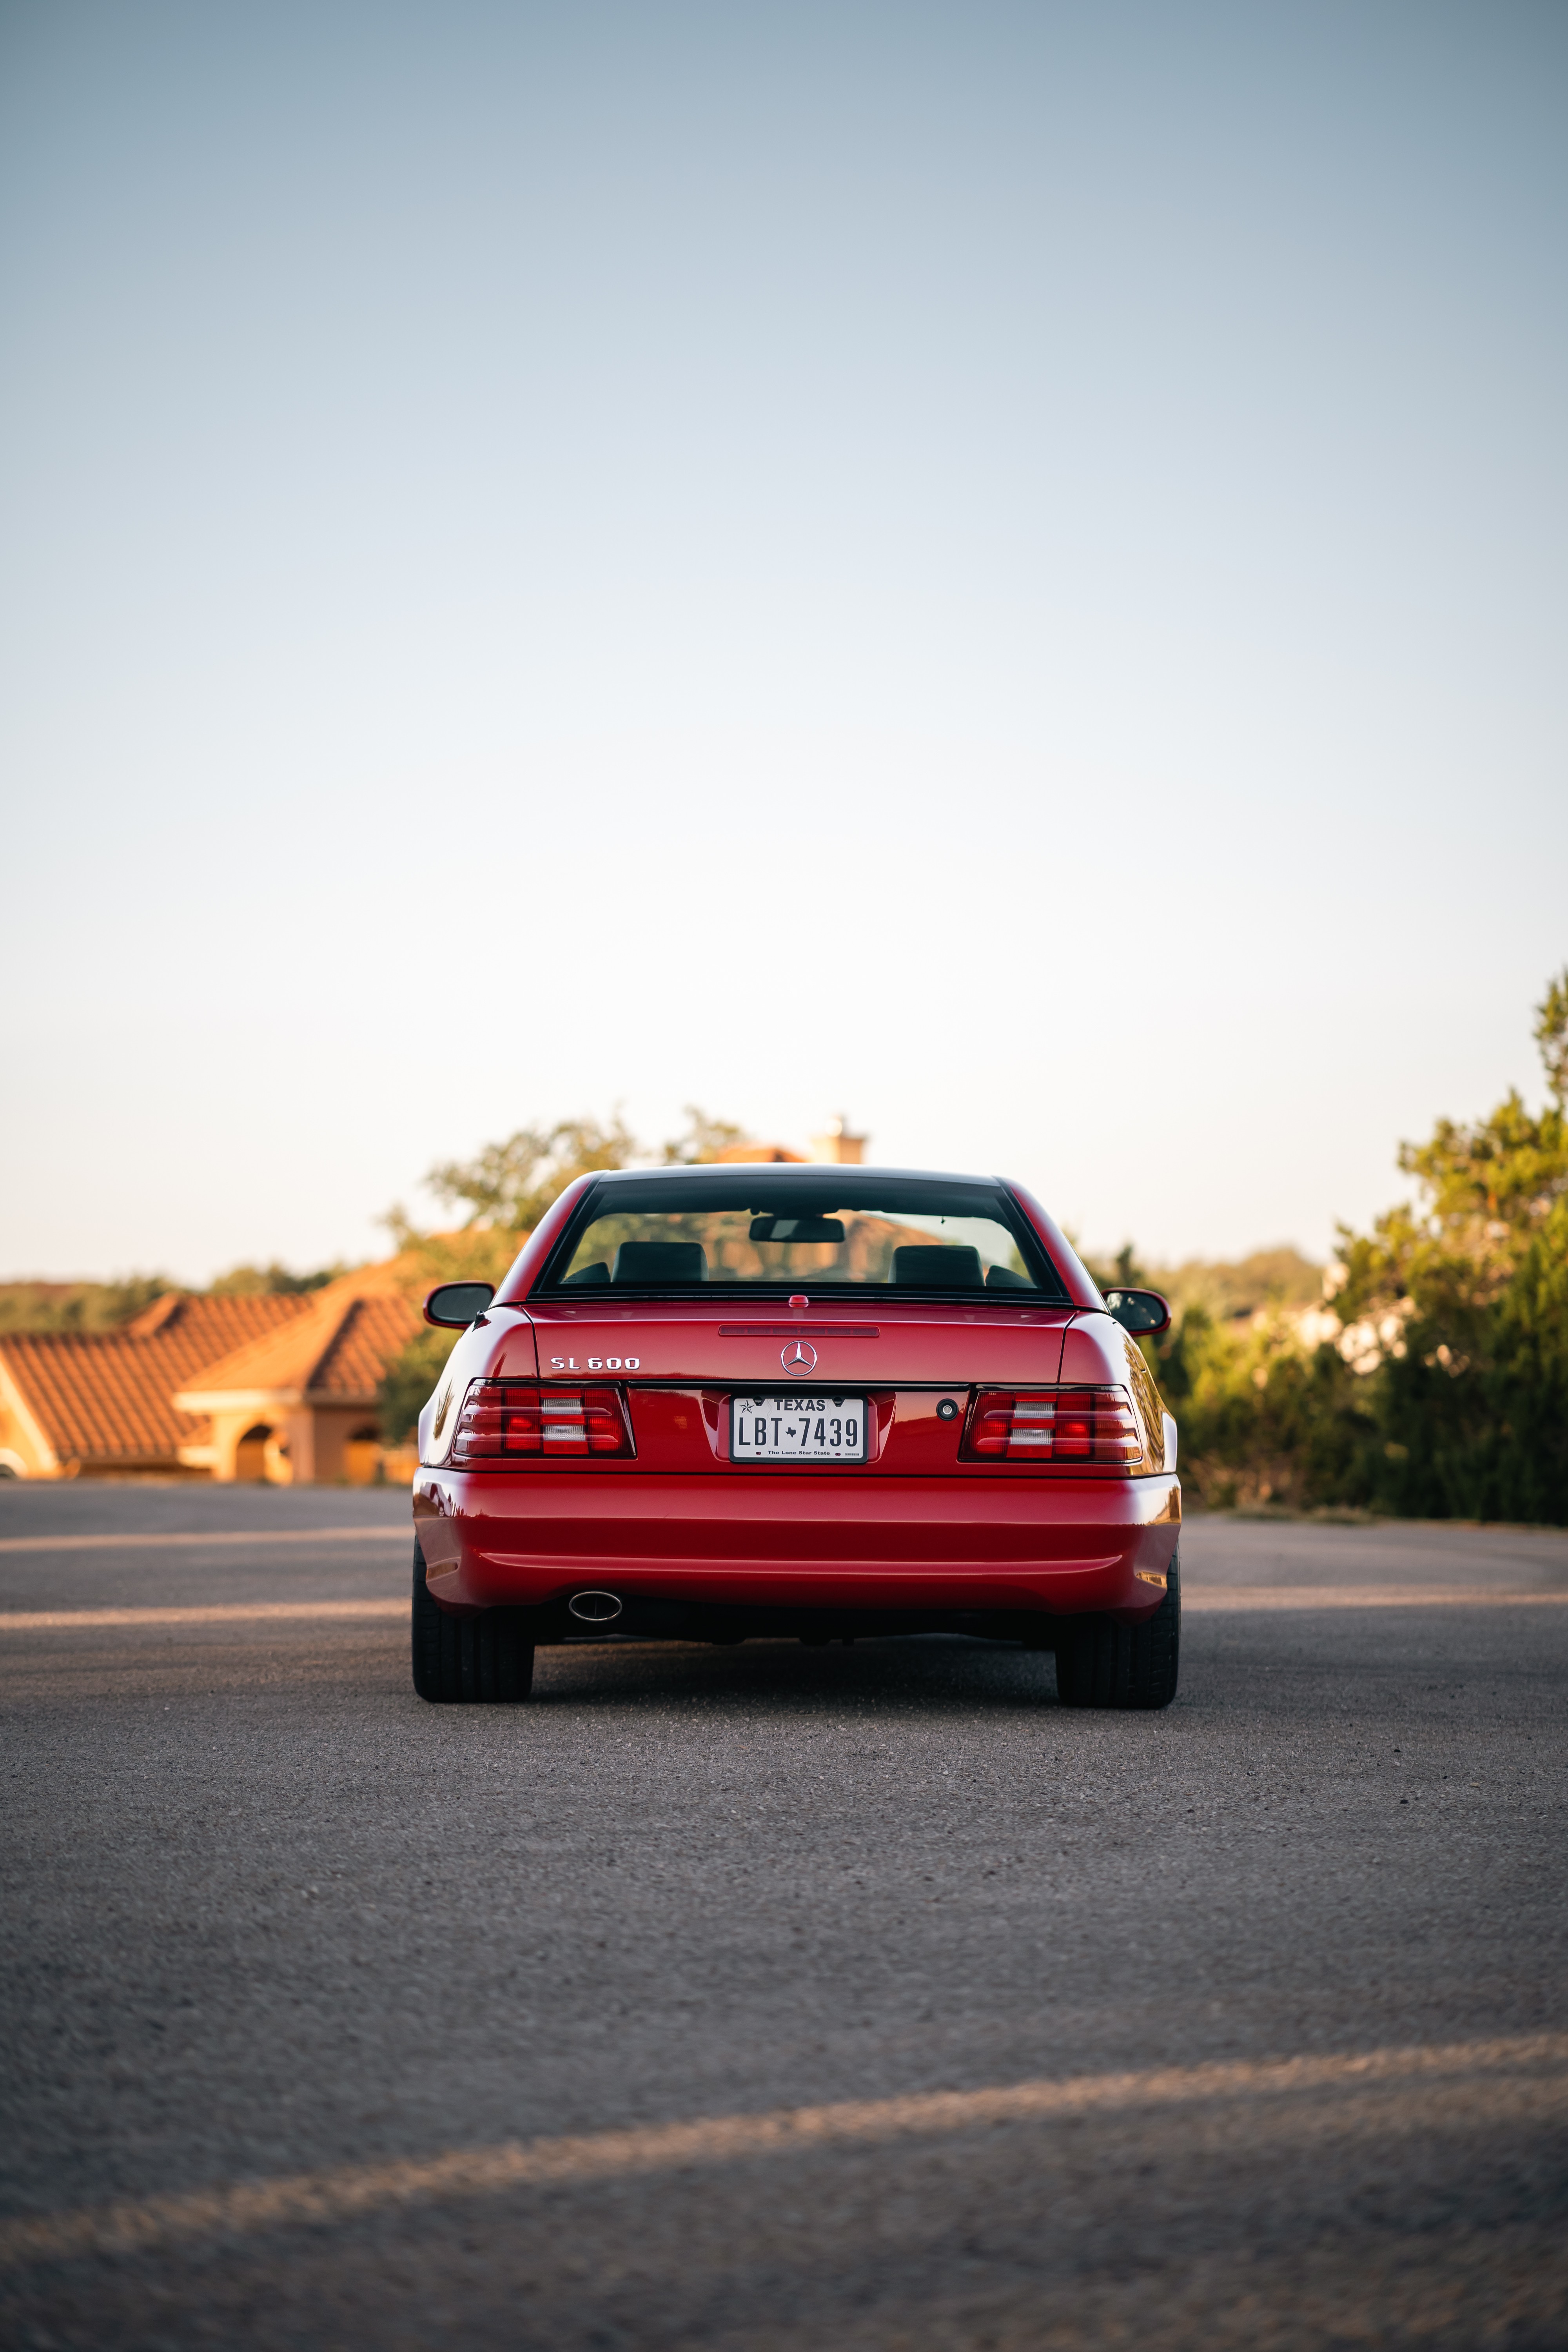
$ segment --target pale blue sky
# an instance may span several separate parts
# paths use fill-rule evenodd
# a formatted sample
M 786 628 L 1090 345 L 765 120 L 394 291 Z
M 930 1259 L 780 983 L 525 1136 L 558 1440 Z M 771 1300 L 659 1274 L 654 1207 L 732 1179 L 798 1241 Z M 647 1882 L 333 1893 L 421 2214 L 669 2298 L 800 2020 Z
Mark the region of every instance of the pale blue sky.
M 1002 1170 L 1025 1179 L 1092 1245 L 1224 1255 L 1285 1239 L 1316 1252 L 1397 1194 L 1396 1141 L 1537 1081 L 1529 1009 L 1568 951 L 1568 13 L 1558 5 L 716 7 L 23 5 L 0 5 L 0 769 L 5 780 L 5 1151 L 0 1157 L 0 1273 L 210 1272 L 241 1256 L 313 1262 L 384 1246 L 372 1219 L 429 1166 L 521 1124 L 616 1105 L 653 1139 L 692 1101 L 789 1140 L 847 1110 L 883 1162 Z

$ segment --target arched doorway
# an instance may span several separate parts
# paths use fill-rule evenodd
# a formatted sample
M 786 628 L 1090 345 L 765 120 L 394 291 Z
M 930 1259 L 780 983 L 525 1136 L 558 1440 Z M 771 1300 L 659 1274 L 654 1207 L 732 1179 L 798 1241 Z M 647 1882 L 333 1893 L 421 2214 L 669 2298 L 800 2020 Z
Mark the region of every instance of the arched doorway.
M 234 1475 L 237 1482 L 264 1483 L 268 1477 L 267 1446 L 273 1434 L 270 1425 L 258 1423 L 243 1433 L 237 1445 Z

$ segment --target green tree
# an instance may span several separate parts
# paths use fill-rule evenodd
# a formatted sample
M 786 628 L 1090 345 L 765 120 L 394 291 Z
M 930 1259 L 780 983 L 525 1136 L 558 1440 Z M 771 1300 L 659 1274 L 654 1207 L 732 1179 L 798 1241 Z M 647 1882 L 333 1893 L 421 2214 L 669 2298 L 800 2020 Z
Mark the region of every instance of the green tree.
M 209 1296 L 303 1295 L 325 1286 L 352 1269 L 341 1259 L 325 1267 L 303 1274 L 296 1274 L 275 1260 L 264 1267 L 247 1264 L 237 1265 L 212 1282 Z
M 1095 1281 L 1102 1290 L 1151 1286 L 1153 1279 L 1141 1263 L 1133 1244 L 1130 1242 L 1123 1244 L 1113 1258 L 1084 1258 L 1084 1262 Z
M 1546 996 L 1537 1010 L 1537 1022 L 1532 1033 L 1541 1051 L 1551 1096 L 1561 1110 L 1568 1097 L 1568 966 L 1550 982 Z
M 0 1285 L 0 1333 L 89 1332 L 114 1329 L 133 1318 L 160 1297 L 181 1286 L 163 1275 L 132 1276 L 117 1282 L 20 1282 Z
M 523 1128 L 502 1141 L 486 1146 L 470 1160 L 440 1163 L 426 1176 L 426 1187 L 444 1203 L 468 1212 L 458 1230 L 446 1233 L 422 1233 L 398 1206 L 385 1219 L 407 1264 L 408 1289 L 417 1297 L 445 1280 L 475 1279 L 499 1285 L 530 1233 L 567 1184 L 582 1173 L 624 1166 L 639 1152 L 636 1139 L 617 1114 L 606 1126 L 586 1117 L 559 1122 L 552 1128 Z M 388 1365 L 378 1389 L 378 1406 L 384 1442 L 400 1446 L 412 1437 L 424 1400 L 431 1393 L 455 1342 L 455 1334 L 425 1327 Z
M 438 1381 L 458 1335 L 426 1325 L 387 1365 L 378 1387 L 377 1401 L 380 1424 L 384 1444 L 398 1448 L 412 1441 L 416 1432 L 418 1416 Z
M 583 1173 L 623 1167 L 639 1152 L 637 1141 L 617 1114 L 607 1126 L 587 1118 L 559 1122 L 553 1129 L 522 1128 L 502 1142 L 487 1146 L 470 1161 L 440 1163 L 426 1178 L 427 1188 L 449 1206 L 467 1206 L 466 1228 L 525 1234 L 532 1229 L 565 1185 Z
M 695 1105 L 687 1104 L 684 1108 L 689 1126 L 682 1136 L 666 1142 L 661 1155 L 666 1165 L 712 1163 L 721 1151 L 741 1140 L 746 1130 L 732 1122 L 710 1118 Z
M 468 1212 L 456 1230 L 430 1234 L 416 1227 L 399 1205 L 384 1219 L 408 1262 L 409 1289 L 426 1288 L 437 1281 L 465 1278 L 500 1282 L 526 1238 L 563 1188 L 579 1174 L 623 1166 L 640 1154 L 637 1142 L 617 1115 L 607 1126 L 587 1118 L 558 1122 L 552 1129 L 525 1128 L 500 1142 L 485 1146 L 471 1160 L 440 1163 L 426 1177 L 426 1187 L 447 1205 Z
M 418 1294 L 439 1281 L 466 1278 L 500 1283 L 529 1234 L 568 1183 L 585 1173 L 623 1167 L 647 1155 L 617 1112 L 606 1125 L 586 1117 L 559 1122 L 552 1128 L 525 1128 L 479 1151 L 471 1160 L 442 1163 L 430 1171 L 426 1187 L 447 1204 L 468 1212 L 457 1232 L 429 1234 L 416 1229 L 400 1207 L 385 1219 L 408 1261 L 409 1288 Z M 387 1368 L 378 1395 L 384 1436 L 393 1445 L 406 1442 L 452 1349 L 454 1335 L 425 1328 Z M 687 1132 L 662 1148 L 665 1164 L 689 1164 L 708 1159 L 743 1130 L 687 1105 Z
M 1301 1508 L 1366 1500 L 1365 1456 L 1375 1435 L 1369 1389 L 1331 1343 L 1306 1348 L 1290 1316 L 1266 1314 L 1241 1330 L 1216 1319 L 1206 1305 L 1196 1301 L 1181 1311 L 1171 1331 L 1145 1346 L 1161 1391 L 1181 1426 L 1180 1467 L 1184 1483 L 1209 1507 L 1278 1505 Z
M 1373 1500 L 1402 1514 L 1568 1521 L 1568 970 L 1552 982 L 1535 1023 L 1548 1084 L 1548 1104 L 1536 1116 L 1512 1090 L 1488 1118 L 1472 1125 L 1440 1119 L 1427 1143 L 1403 1148 L 1400 1165 L 1417 1179 L 1420 1197 L 1389 1211 L 1366 1235 L 1342 1233 L 1344 1280 L 1334 1299 L 1352 1357 L 1375 1377 L 1374 1405 L 1381 1440 L 1369 1455 L 1368 1481 Z
M 1150 1277 L 1178 1303 L 1174 1329 L 1144 1349 L 1182 1430 L 1183 1473 L 1209 1503 L 1355 1504 L 1403 1515 L 1568 1523 L 1568 970 L 1552 981 L 1535 1017 L 1548 1098 L 1538 1114 L 1513 1090 L 1481 1120 L 1439 1119 L 1426 1141 L 1402 1146 L 1399 1160 L 1415 1190 L 1362 1234 L 1342 1227 L 1331 1307 L 1340 1326 L 1337 1340 L 1304 1343 L 1301 1287 L 1310 1270 L 1290 1252 L 1263 1253 L 1237 1266 L 1194 1266 Z M 1133 1263 L 1126 1251 L 1115 1269 L 1120 1279 Z

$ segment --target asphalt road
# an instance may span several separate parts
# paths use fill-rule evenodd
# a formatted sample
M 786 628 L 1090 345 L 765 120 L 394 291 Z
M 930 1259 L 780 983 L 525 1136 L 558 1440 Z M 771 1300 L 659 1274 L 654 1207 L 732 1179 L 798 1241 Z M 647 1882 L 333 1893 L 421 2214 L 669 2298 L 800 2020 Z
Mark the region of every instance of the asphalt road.
M 535 1699 L 522 1709 L 426 1709 L 407 1684 L 405 1496 L 0 1486 L 0 1671 L 4 1781 L 0 2340 L 43 2347 L 1560 2347 L 1568 2341 L 1568 1902 L 1563 1889 L 1568 1536 L 1194 1520 L 1183 1538 L 1188 1610 L 1178 1704 L 1149 1718 L 1059 1710 L 1049 1660 L 963 1641 L 542 1653 Z

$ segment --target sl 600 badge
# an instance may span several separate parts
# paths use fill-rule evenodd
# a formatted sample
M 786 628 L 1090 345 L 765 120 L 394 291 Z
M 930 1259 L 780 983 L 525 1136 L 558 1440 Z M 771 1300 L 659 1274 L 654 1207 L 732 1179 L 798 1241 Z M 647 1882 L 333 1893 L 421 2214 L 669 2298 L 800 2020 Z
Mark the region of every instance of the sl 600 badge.
M 575 1357 L 552 1356 L 550 1360 L 552 1371 L 577 1371 L 584 1368 L 591 1371 L 636 1370 L 640 1368 L 640 1356 L 588 1357 L 584 1367 Z

